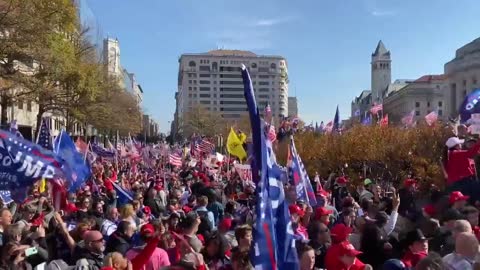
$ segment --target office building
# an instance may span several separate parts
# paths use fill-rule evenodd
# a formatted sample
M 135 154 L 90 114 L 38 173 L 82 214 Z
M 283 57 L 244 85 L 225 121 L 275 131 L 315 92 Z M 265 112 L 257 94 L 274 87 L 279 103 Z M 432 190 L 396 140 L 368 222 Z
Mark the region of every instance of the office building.
M 291 117 L 297 117 L 298 115 L 298 102 L 297 97 L 288 97 L 288 116 Z

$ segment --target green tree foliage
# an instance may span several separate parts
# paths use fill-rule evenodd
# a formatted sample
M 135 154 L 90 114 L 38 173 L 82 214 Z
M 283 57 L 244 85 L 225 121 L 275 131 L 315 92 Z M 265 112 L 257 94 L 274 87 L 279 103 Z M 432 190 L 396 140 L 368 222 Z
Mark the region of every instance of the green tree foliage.
M 181 121 L 183 123 L 181 127 L 182 133 L 185 138 L 189 138 L 193 134 L 199 134 L 211 137 L 223 132 L 226 128 L 227 123 L 222 119 L 220 113 L 212 112 L 201 106 L 194 106 L 190 111 L 186 113 Z

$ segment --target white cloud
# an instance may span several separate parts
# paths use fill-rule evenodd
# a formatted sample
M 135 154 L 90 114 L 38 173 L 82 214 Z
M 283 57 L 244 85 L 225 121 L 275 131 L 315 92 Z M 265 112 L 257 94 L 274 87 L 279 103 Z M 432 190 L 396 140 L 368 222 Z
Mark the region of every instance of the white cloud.
M 382 17 L 391 16 L 395 15 L 395 12 L 394 11 L 384 10 L 375 10 L 371 12 L 371 15 L 377 17 Z
M 277 18 L 270 18 L 266 19 L 266 18 L 256 20 L 254 24 L 252 25 L 259 27 L 270 27 L 275 26 L 281 24 L 290 22 L 296 19 L 296 17 L 294 16 L 283 16 L 285 17 Z

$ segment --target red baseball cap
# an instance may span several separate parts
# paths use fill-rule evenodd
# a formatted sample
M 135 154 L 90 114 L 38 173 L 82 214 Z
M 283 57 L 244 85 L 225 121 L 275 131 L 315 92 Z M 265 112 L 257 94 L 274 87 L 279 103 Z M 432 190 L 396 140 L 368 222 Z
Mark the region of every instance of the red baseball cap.
M 315 214 L 315 219 L 319 219 L 322 215 L 323 216 L 329 215 L 333 213 L 333 210 L 330 210 L 324 207 L 320 207 L 316 209 Z
M 469 199 L 471 197 L 469 196 L 464 195 L 459 191 L 453 191 L 450 195 L 449 200 L 450 204 L 452 204 L 459 201 L 465 201 Z
M 423 206 L 423 211 L 430 216 L 434 216 L 436 214 L 436 210 L 434 206 L 435 205 L 429 204 L 424 207 Z
M 332 228 L 330 232 L 332 237 L 337 241 L 335 242 L 341 242 L 346 241 L 348 237 L 352 232 L 352 228 L 351 228 L 347 226 L 342 223 L 338 223 L 340 224 L 337 224 Z
M 223 218 L 219 225 L 219 228 L 222 228 L 226 230 L 230 230 L 230 229 L 232 226 L 233 221 L 232 218 Z
M 155 232 L 155 228 L 152 224 L 148 223 L 148 224 L 143 225 L 140 230 L 140 234 L 143 236 L 149 235 L 154 233 Z
M 417 184 L 417 181 L 414 179 L 408 179 L 404 180 L 404 186 L 407 187 L 413 186 Z
M 337 183 L 340 184 L 345 184 L 349 182 L 347 178 L 342 176 L 340 178 L 339 176 L 336 180 Z
M 301 207 L 296 204 L 293 204 L 289 206 L 290 215 L 291 214 L 297 214 L 298 216 L 303 217 L 305 213 Z
M 338 245 L 340 245 L 339 252 L 339 256 L 350 256 L 355 257 L 360 254 L 362 254 L 362 252 L 355 249 L 353 245 L 349 242 L 347 241 L 343 241 L 343 242 Z

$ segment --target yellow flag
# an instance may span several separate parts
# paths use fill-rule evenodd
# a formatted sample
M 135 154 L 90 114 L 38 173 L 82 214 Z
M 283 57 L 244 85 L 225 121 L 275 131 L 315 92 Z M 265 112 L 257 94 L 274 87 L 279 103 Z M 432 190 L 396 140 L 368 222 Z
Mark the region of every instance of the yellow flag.
M 243 147 L 243 143 L 232 128 L 231 129 L 227 139 L 227 151 L 232 155 L 237 157 L 241 160 L 245 159 L 247 155 L 245 150 Z
M 40 180 L 39 191 L 41 193 L 42 193 L 46 191 L 47 183 L 45 178 L 42 178 L 41 182 Z

